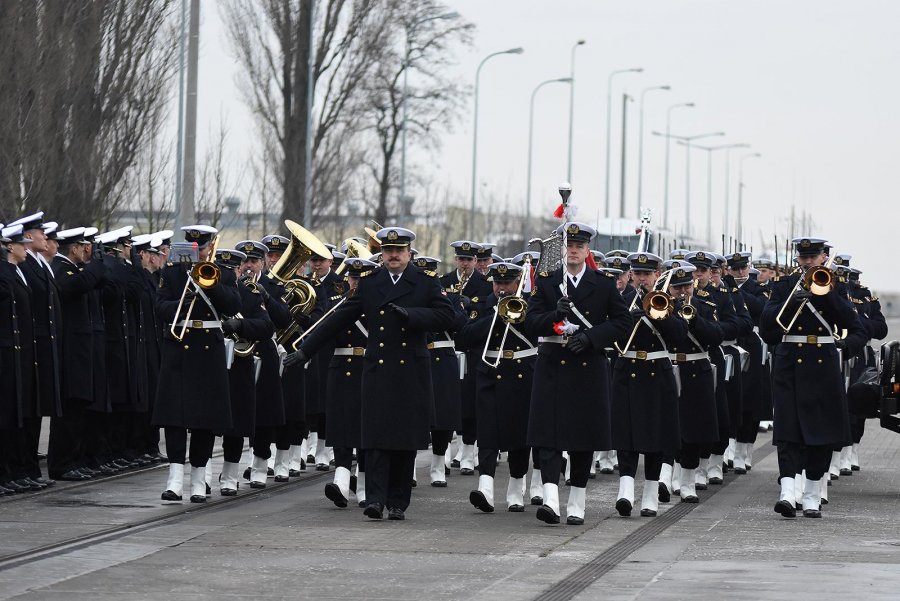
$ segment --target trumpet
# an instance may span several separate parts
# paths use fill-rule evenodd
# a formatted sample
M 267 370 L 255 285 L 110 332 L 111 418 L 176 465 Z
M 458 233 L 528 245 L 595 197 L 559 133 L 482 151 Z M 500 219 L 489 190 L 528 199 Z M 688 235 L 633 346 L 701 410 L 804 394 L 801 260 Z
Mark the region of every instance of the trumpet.
M 775 318 L 776 324 L 782 328 L 785 333 L 789 332 L 810 299 L 806 298 L 802 299 L 790 320 L 786 324 L 784 320 L 785 312 L 797 293 L 802 289 L 808 290 L 812 295 L 823 296 L 831 292 L 834 288 L 834 274 L 831 268 L 834 254 L 825 266 L 814 266 L 802 273 L 783 304 Z
M 472 272 L 464 272 L 462 276 L 457 283 L 450 286 L 446 289 L 446 292 L 457 294 L 461 294 L 463 289 L 467 286 L 468 282 L 472 276 L 474 272 L 474 267 Z
M 679 315 L 686 321 L 690 322 L 695 318 L 697 313 L 696 309 L 692 304 L 692 298 L 688 298 L 682 305 L 678 310 Z
M 514 295 L 501 297 L 498 301 L 482 354 L 482 361 L 488 366 L 496 369 L 499 365 L 507 338 L 512 325 L 524 322 L 527 311 L 527 303 L 523 296 L 524 282 L 530 275 L 531 257 L 526 255 L 525 260 L 525 267 L 522 271 L 517 289 Z M 496 358 L 493 362 L 488 360 L 487 355 L 490 349 L 491 334 L 496 324 L 498 317 L 506 324 L 500 343 Z
M 199 292 L 213 288 L 219 283 L 221 276 L 221 270 L 214 262 L 215 254 L 219 239 L 218 234 L 213 240 L 207 260 L 196 262 L 191 268 L 177 307 L 173 321 L 170 327 L 170 333 L 177 341 L 181 342 L 186 334 L 196 300 L 196 296 L 192 297 L 179 330 L 177 325 L 179 321 L 178 317 L 180 314 L 189 291 Z
M 235 356 L 244 358 L 253 354 L 256 351 L 257 341 L 249 341 L 239 337 L 237 334 L 231 334 L 229 337 L 235 341 L 233 352 Z M 244 319 L 240 312 L 233 316 L 238 319 Z

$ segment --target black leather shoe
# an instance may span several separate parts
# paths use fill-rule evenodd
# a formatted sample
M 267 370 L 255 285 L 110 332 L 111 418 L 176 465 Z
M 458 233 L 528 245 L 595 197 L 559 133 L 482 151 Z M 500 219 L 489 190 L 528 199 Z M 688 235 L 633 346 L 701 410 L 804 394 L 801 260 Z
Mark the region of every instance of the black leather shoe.
M 361 508 L 365 508 L 367 505 L 366 501 L 359 501 L 358 503 L 358 507 Z
M 435 481 L 431 482 L 431 486 L 434 487 L 438 487 L 443 488 L 447 487 L 447 483 L 444 479 L 444 481 Z
M 596 473 L 589 473 L 589 479 L 596 479 L 597 476 Z
M 121 468 L 116 467 L 109 463 L 105 463 L 99 467 L 101 474 L 106 475 L 111 475 L 121 472 Z
M 412 478 L 410 485 L 412 488 L 416 488 L 417 486 L 417 480 L 413 479 Z
M 660 482 L 658 485 L 658 501 L 664 503 L 668 503 L 671 499 L 671 495 L 667 487 L 664 483 Z
M 177 494 L 170 490 L 166 490 L 161 494 L 161 499 L 165 501 L 182 501 L 182 496 Z
M 860 466 L 858 465 L 851 465 L 851 470 L 854 471 L 860 471 Z
M 207 482 L 207 484 L 205 484 L 205 494 L 207 497 L 211 496 L 212 491 L 210 486 Z
M 4 496 L 11 495 L 15 494 L 15 491 L 0 484 L 0 496 Z
M 534 506 L 539 506 L 543 505 L 543 498 L 540 496 L 533 496 L 530 501 L 530 504 Z
M 291 469 L 289 471 L 289 477 L 294 477 L 294 478 L 298 477 L 303 473 L 299 470 Z
M 842 468 L 840 470 L 840 476 L 849 476 L 853 475 L 852 469 Z
M 613 474 L 613 469 L 606 467 L 600 469 L 600 473 L 606 475 Z
M 55 479 L 65 481 L 82 481 L 87 480 L 92 478 L 77 470 L 70 470 L 60 475 Z
M 267 477 L 271 477 L 274 476 L 274 469 L 270 467 L 268 467 L 267 470 Z
M 338 508 L 347 508 L 348 502 L 341 492 L 339 486 L 332 482 L 325 485 L 325 496 L 335 504 Z
M 242 475 L 243 479 L 248 481 L 250 480 L 251 470 L 248 466 L 244 471 Z
M 821 504 L 823 505 L 827 505 L 829 503 L 828 499 L 824 498 L 821 499 Z
M 363 512 L 365 516 L 371 519 L 383 519 L 383 504 L 375 502 L 367 504 Z
M 278 483 L 284 483 L 289 481 L 289 476 L 279 475 L 274 476 L 274 481 Z
M 266 488 L 266 482 L 259 482 L 251 481 L 249 487 L 255 489 L 262 489 Z
M 774 507 L 774 511 L 779 514 L 786 518 L 792 518 L 796 517 L 796 510 L 793 504 L 792 505 L 789 501 L 781 500 L 776 503 Z
M 86 466 L 81 466 L 83 467 L 76 468 L 76 471 L 80 472 L 81 474 L 93 477 L 101 474 L 100 470 L 91 468 Z
M 494 508 L 488 501 L 483 493 L 478 490 L 470 491 L 469 499 L 470 503 L 476 508 L 483 512 L 488 513 L 494 512 Z
M 315 456 L 311 454 L 308 454 L 306 459 L 306 463 L 310 464 L 314 464 L 316 463 Z
M 568 516 L 566 522 L 567 525 L 574 525 L 579 526 L 584 524 L 584 519 L 579 517 L 573 516 Z
M 737 467 L 733 470 L 736 475 L 743 475 L 747 473 L 747 472 L 746 468 L 743 468 Z
M 470 468 L 461 468 L 460 471 L 460 475 L 474 475 L 474 470 Z
M 451 460 L 451 468 L 460 468 L 460 461 L 456 459 L 452 459 L 454 460 Z
M 221 488 L 220 491 L 220 495 L 223 496 L 235 496 L 237 495 L 237 491 L 236 489 L 226 488 Z
M 18 484 L 14 481 L 8 481 L 2 483 L 3 487 L 13 491 L 13 493 L 23 493 L 28 492 L 28 489 Z
M 190 498 L 190 502 L 193 503 L 206 503 L 207 499 L 205 495 L 192 495 Z
M 28 491 L 38 491 L 44 488 L 39 484 L 28 478 L 24 478 L 16 481 L 16 485 L 17 483 Z
M 723 483 L 723 479 L 718 477 L 710 477 L 707 482 L 711 485 L 722 485 Z
M 646 509 L 641 509 L 640 513 L 641 517 L 656 517 L 657 515 L 657 511 L 644 508 Z
M 620 516 L 625 517 L 631 516 L 633 505 L 632 507 L 632 502 L 625 498 L 621 498 L 616 501 L 615 507 Z
M 803 517 L 810 518 L 821 518 L 821 511 L 814 509 L 803 509 Z
M 508 507 L 508 511 L 511 512 L 524 512 L 525 510 L 524 505 L 514 504 Z
M 129 469 L 137 465 L 130 462 L 128 462 L 123 459 L 117 459 L 109 462 L 111 466 L 119 470 Z
M 388 520 L 405 520 L 405 513 L 403 510 L 396 508 L 390 508 L 388 514 Z
M 681 497 L 681 501 L 682 503 L 686 503 L 695 504 L 699 503 L 699 498 L 695 495 L 689 495 Z
M 566 485 L 564 486 L 571 486 L 571 479 L 566 479 L 564 484 Z
M 316 471 L 326 472 L 330 470 L 328 464 L 320 463 L 321 464 L 316 464 L 316 468 L 315 466 Z
M 546 505 L 542 505 L 538 509 L 536 513 L 536 518 L 548 524 L 560 524 L 560 518 L 553 510 L 553 509 Z
M 696 490 L 707 490 L 709 486 L 705 483 L 695 483 Z
M 103 476 L 102 472 L 97 473 L 97 472 L 93 473 L 89 471 L 86 471 L 83 467 L 73 471 L 75 471 L 88 479 L 92 479 L 95 477 Z

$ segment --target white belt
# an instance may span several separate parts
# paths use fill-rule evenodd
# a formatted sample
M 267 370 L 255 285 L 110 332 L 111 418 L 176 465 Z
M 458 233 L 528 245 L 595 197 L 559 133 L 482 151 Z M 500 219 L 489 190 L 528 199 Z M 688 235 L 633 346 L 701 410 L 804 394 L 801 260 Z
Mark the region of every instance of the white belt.
M 699 353 L 686 354 L 684 353 L 673 353 L 669 354 L 670 359 L 674 362 L 682 363 L 691 361 L 702 360 L 708 360 L 709 356 L 707 352 L 701 352 Z
M 365 352 L 365 347 L 340 347 L 335 349 L 334 356 L 364 356 Z
M 446 340 L 442 341 L 437 341 L 427 344 L 427 349 L 446 348 L 455 348 L 454 341 L 450 340 Z
M 543 336 L 538 339 L 539 343 L 543 343 L 566 344 L 567 342 L 567 337 L 561 336 Z
M 812 335 L 808 336 L 796 335 L 784 335 L 782 338 L 782 342 L 790 343 L 809 344 L 832 344 L 836 342 L 833 336 L 818 336 Z
M 657 351 L 648 353 L 645 351 L 627 351 L 621 354 L 621 357 L 630 359 L 647 360 L 652 360 L 665 358 L 669 358 L 670 354 L 666 351 Z
M 503 359 L 518 359 L 536 355 L 538 351 L 536 347 L 524 350 L 518 351 L 505 350 L 501 352 L 497 351 L 487 350 L 484 356 L 491 359 L 495 359 L 499 357 Z
M 182 320 L 173 325 L 177 328 L 182 327 L 186 327 L 190 329 L 221 329 L 221 321 L 209 321 L 193 320 L 186 322 Z

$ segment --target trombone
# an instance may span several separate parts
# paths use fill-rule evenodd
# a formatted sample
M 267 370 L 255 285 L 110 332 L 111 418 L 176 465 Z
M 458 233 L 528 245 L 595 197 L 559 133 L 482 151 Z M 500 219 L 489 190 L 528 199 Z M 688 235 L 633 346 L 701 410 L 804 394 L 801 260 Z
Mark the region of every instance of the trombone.
M 527 302 L 523 296 L 523 292 L 525 280 L 530 277 L 531 256 L 525 255 L 525 266 L 520 277 L 520 282 L 514 295 L 501 297 L 498 301 L 481 357 L 482 361 L 490 367 L 496 369 L 502 359 L 505 343 L 512 325 L 524 322 L 527 311 Z M 496 359 L 492 362 L 488 360 L 487 355 L 490 351 L 489 347 L 492 333 L 498 317 L 506 324 L 499 346 Z
M 191 268 L 176 310 L 175 317 L 170 327 L 170 333 L 177 341 L 181 342 L 186 334 L 191 318 L 192 312 L 196 302 L 196 294 L 218 285 L 221 277 L 221 271 L 214 261 L 215 254 L 219 239 L 219 234 L 212 241 L 209 255 L 206 260 L 195 262 Z M 195 292 L 188 306 L 186 314 L 181 322 L 180 331 L 178 327 L 178 319 L 189 291 Z
M 657 288 L 658 282 L 653 287 L 650 291 L 644 294 L 642 300 L 642 306 L 644 311 L 648 317 L 654 320 L 662 320 L 668 318 L 674 311 L 674 298 L 666 292 L 675 270 L 671 269 L 666 272 L 666 278 L 662 289 Z M 635 324 L 627 341 L 624 347 L 619 347 L 618 342 L 614 342 L 615 348 L 623 355 L 628 351 L 640 325 L 641 320 L 638 320 Z M 633 309 L 641 291 L 643 290 L 643 286 L 640 286 L 632 302 L 629 310 Z
M 835 254 L 833 254 L 825 266 L 815 266 L 808 269 L 801 274 L 779 311 L 775 318 L 776 323 L 786 333 L 790 331 L 809 300 L 808 298 L 803 298 L 789 321 L 785 325 L 784 316 L 790 303 L 801 288 L 808 290 L 812 295 L 823 296 L 831 292 L 834 287 L 834 274 L 831 268 Z

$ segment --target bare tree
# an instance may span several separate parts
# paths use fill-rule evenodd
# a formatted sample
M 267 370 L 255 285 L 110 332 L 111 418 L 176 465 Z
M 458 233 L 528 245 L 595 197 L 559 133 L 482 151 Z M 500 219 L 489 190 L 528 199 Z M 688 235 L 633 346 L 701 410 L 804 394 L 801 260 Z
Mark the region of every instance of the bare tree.
M 121 199 L 116 201 L 117 205 L 130 206 L 138 212 L 146 223 L 147 232 L 159 231 L 172 225 L 174 218 L 175 174 L 172 160 L 174 141 L 161 139 L 159 129 L 154 129 L 136 160 L 133 168 L 128 171 L 119 188 Z
M 214 227 L 220 227 L 229 223 L 222 224 L 223 215 L 228 211 L 234 212 L 233 218 L 237 216 L 237 206 L 228 206 L 232 199 L 237 200 L 236 196 L 246 172 L 244 168 L 233 168 L 226 151 L 229 132 L 225 118 L 220 116 L 218 127 L 212 134 L 212 142 L 203 161 L 198 179 L 195 204 L 197 215 Z
M 449 12 L 444 4 L 435 0 L 399 0 L 391 4 L 394 26 L 391 31 L 393 42 L 379 65 L 367 94 L 366 118 L 365 127 L 373 139 L 372 149 L 365 162 L 375 186 L 373 214 L 376 221 L 383 224 L 390 215 L 391 192 L 398 184 L 398 157 L 404 125 L 407 133 L 407 145 L 414 144 L 433 149 L 438 147 L 440 130 L 450 128 L 458 116 L 463 98 L 463 87 L 446 76 L 446 68 L 453 63 L 455 47 L 471 43 L 473 25 L 459 17 L 440 18 Z M 405 78 L 409 82 L 404 90 Z
M 312 82 L 308 78 L 309 38 L 312 2 L 300 0 L 263 0 L 256 2 L 227 0 L 220 5 L 231 39 L 233 51 L 243 70 L 241 82 L 246 101 L 261 123 L 262 153 L 275 160 L 282 192 L 282 216 L 312 224 L 320 201 L 314 196 L 314 216 L 303 215 L 304 192 L 309 174 L 305 173 L 307 129 L 306 99 L 309 86 L 313 84 L 316 95 L 316 108 L 312 121 L 313 191 L 330 190 L 345 177 L 333 162 L 321 160 L 324 154 L 333 157 L 333 149 L 348 147 L 340 139 L 353 135 L 360 102 L 361 85 L 382 58 L 390 11 L 385 10 L 385 0 L 328 0 L 317 3 L 320 8 L 315 16 L 315 54 Z M 325 178 L 332 179 L 332 184 L 323 183 Z
M 171 23 L 173 0 L 85 0 L 78 2 L 6 0 L 0 4 L 0 114 L 0 173 L 4 216 L 41 207 L 61 223 L 85 223 L 104 219 L 121 200 L 120 186 L 164 112 L 177 38 Z

